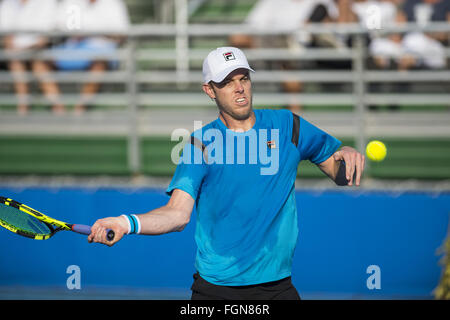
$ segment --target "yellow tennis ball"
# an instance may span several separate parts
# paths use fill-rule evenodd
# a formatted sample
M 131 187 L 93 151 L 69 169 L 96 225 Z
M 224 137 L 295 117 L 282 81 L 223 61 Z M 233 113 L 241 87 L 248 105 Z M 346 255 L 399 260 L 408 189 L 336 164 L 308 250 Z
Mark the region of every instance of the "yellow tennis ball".
M 367 144 L 366 150 L 366 154 L 369 159 L 373 161 L 382 161 L 386 157 L 387 151 L 386 147 L 383 142 L 377 140 L 373 140 Z

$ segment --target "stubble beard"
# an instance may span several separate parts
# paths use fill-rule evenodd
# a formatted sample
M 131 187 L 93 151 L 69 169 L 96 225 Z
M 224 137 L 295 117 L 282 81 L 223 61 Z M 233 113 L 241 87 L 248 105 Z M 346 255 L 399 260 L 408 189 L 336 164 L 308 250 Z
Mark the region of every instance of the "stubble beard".
M 249 119 L 251 116 L 253 111 L 252 102 L 252 96 L 250 96 L 249 99 L 249 104 L 246 108 L 246 112 L 240 113 L 241 112 L 236 112 L 230 108 L 227 108 L 222 105 L 218 99 L 216 99 L 216 103 L 221 113 L 224 113 L 230 116 L 234 119 L 239 121 L 243 121 Z

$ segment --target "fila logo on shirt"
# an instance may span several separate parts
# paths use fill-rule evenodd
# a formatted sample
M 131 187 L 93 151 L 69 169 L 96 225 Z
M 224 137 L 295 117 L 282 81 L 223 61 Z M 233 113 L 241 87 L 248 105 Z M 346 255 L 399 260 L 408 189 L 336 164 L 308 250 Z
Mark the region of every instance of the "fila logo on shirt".
M 269 149 L 274 149 L 276 148 L 276 144 L 275 141 L 267 141 L 267 145 Z
M 223 54 L 224 57 L 226 61 L 235 60 L 235 56 L 234 56 L 233 52 L 227 52 Z

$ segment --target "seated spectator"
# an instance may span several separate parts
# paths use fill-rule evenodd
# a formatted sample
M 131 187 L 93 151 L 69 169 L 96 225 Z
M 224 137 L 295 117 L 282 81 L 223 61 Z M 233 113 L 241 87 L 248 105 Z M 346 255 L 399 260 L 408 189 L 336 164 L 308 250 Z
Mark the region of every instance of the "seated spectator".
M 376 68 L 403 71 L 413 69 L 437 69 L 446 67 L 446 60 L 444 46 L 440 41 L 442 34 L 434 35 L 421 32 L 411 32 L 404 34 L 392 34 L 382 37 L 374 37 L 370 43 L 369 50 Z M 430 21 L 445 21 L 448 17 L 448 4 L 446 9 L 443 0 L 386 0 L 377 2 L 380 4 L 390 5 L 392 10 L 396 9 L 395 18 L 390 21 L 385 20 L 383 25 L 390 23 L 416 22 L 419 26 L 423 26 Z M 390 92 L 395 91 L 402 92 L 408 90 L 410 85 L 407 83 L 388 83 L 377 85 Z M 397 109 L 397 106 L 388 106 L 392 109 Z M 371 106 L 372 110 L 377 108 Z M 385 13 L 382 17 L 386 17 Z
M 416 62 L 413 67 L 419 68 L 440 69 L 446 67 L 445 45 L 448 41 L 449 34 L 444 32 L 437 33 L 421 32 L 413 32 L 405 35 L 403 41 L 404 50 L 408 53 L 416 57 Z M 430 22 L 450 22 L 450 2 L 447 0 L 406 0 L 404 4 L 404 11 L 408 22 L 414 22 L 421 26 L 425 26 Z
M 405 17 L 400 8 L 402 0 L 358 0 L 353 3 L 352 7 L 352 11 L 355 15 L 356 19 L 361 25 L 369 30 L 369 44 L 368 49 L 370 58 L 369 62 L 371 66 L 377 69 L 388 70 L 404 70 L 410 68 L 411 65 L 415 63 L 415 58 L 404 51 L 402 43 L 402 34 L 397 33 L 385 35 L 380 35 L 377 31 L 396 24 L 405 22 Z M 374 83 L 368 87 L 377 92 L 392 92 L 405 90 L 404 85 L 397 83 L 388 82 L 384 83 Z M 396 110 L 399 108 L 397 105 L 389 105 L 387 109 Z M 378 110 L 380 106 L 370 105 L 369 110 Z
M 83 85 L 81 89 L 81 96 L 74 108 L 76 114 L 80 114 L 84 112 L 88 103 L 98 91 L 100 87 L 100 79 L 103 72 L 116 66 L 117 62 L 110 58 L 116 51 L 122 40 L 120 34 L 126 32 L 129 26 L 129 19 L 127 7 L 122 0 L 62 0 L 58 12 L 58 29 L 70 32 L 85 32 L 106 33 L 117 32 L 118 35 L 80 37 L 76 35 L 72 36 L 61 45 L 56 47 L 59 53 L 55 62 L 57 69 L 68 71 L 81 70 L 89 70 L 91 74 L 90 80 Z M 82 60 L 69 54 L 74 51 L 82 54 Z
M 14 88 L 18 98 L 18 102 L 17 109 L 19 114 L 23 115 L 27 113 L 29 109 L 29 89 L 26 76 L 27 69 L 31 69 L 38 79 L 42 90 L 52 104 L 53 113 L 62 113 L 64 108 L 59 99 L 59 89 L 57 85 L 49 76 L 51 69 L 51 63 L 49 62 L 34 58 L 20 59 L 21 54 L 33 53 L 38 50 L 44 49 L 50 47 L 50 41 L 45 37 L 32 33 L 16 33 L 23 31 L 41 31 L 43 32 L 52 30 L 55 22 L 54 18 L 57 6 L 57 0 L 51 0 L 43 1 L 37 0 L 3 0 L 0 4 L 0 30 L 11 31 L 11 35 L 6 36 L 3 40 L 6 51 L 12 58 L 8 65 L 15 80 Z
M 322 22 L 322 20 L 329 16 L 336 18 L 338 14 L 337 8 L 333 0 L 260 0 L 255 5 L 247 17 L 245 23 L 257 29 L 264 30 L 279 31 L 288 34 L 288 36 L 255 36 L 251 37 L 247 35 L 234 35 L 229 39 L 230 45 L 242 48 L 267 47 L 296 48 L 303 45 L 309 45 L 311 38 L 309 34 L 302 33 L 300 38 L 293 36 L 302 26 L 309 22 Z M 299 81 L 284 81 L 282 84 L 282 91 L 290 93 L 298 93 L 303 91 L 303 84 Z M 300 101 L 293 99 L 289 105 L 290 110 L 297 113 L 301 112 L 302 107 Z M 277 62 L 278 68 L 289 70 L 295 68 L 292 63 L 281 61 Z M 321 11 L 326 11 L 326 14 L 322 14 Z
M 394 24 L 403 22 L 404 18 L 401 11 L 398 10 L 396 3 L 397 0 L 380 0 L 376 1 L 372 0 L 358 0 L 353 3 L 351 8 L 358 22 L 364 27 L 369 29 L 369 52 L 373 58 L 376 67 L 385 69 L 389 68 L 393 60 L 401 59 L 403 54 L 401 48 L 401 34 L 392 34 L 385 36 L 380 36 L 377 32 L 378 30 Z
M 377 37 L 372 39 L 369 50 L 374 59 L 376 66 L 383 69 L 390 68 L 394 68 L 400 70 L 407 70 L 413 68 L 432 68 L 430 69 L 442 68 L 446 66 L 444 47 L 440 40 L 446 40 L 446 36 L 443 37 L 442 34 L 431 34 L 419 32 L 412 32 L 404 35 L 397 34 L 393 34 L 386 37 Z M 392 10 L 398 9 L 395 14 L 395 18 L 390 21 L 383 21 L 384 25 L 391 23 L 415 22 L 422 26 L 431 21 L 445 21 L 447 9 L 443 6 L 444 0 L 411 0 L 401 1 L 385 0 L 378 3 L 387 5 L 390 1 Z M 399 8 L 395 8 L 394 3 L 400 4 Z M 436 15 L 437 10 L 440 14 Z

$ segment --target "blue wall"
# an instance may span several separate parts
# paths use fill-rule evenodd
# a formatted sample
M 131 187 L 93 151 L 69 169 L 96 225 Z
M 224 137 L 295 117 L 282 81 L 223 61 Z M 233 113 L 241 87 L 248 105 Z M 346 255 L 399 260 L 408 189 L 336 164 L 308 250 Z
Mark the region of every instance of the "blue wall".
M 430 297 L 439 280 L 441 269 L 437 250 L 445 240 L 450 210 L 450 193 L 408 193 L 345 191 L 340 192 L 332 191 L 317 192 L 311 191 L 297 191 L 300 235 L 294 259 L 293 281 L 300 293 L 307 298 L 333 297 L 338 294 L 342 297 Z M 83 287 L 104 286 L 147 288 L 180 288 L 189 289 L 194 271 L 195 244 L 193 235 L 195 228 L 195 212 L 190 223 L 183 232 L 157 236 L 129 236 L 112 248 L 96 244 L 89 244 L 84 236 L 67 232 L 60 232 L 47 241 L 35 241 L 18 236 L 4 229 L 0 229 L 0 286 L 52 286 L 65 288 L 67 279 L 66 268 L 70 265 L 80 266 Z M 168 198 L 161 189 L 143 189 L 35 188 L 19 189 L 2 187 L 0 194 L 23 202 L 60 220 L 91 225 L 98 218 L 126 213 L 142 213 L 165 204 Z M 365 272 L 369 265 L 379 265 L 381 272 L 381 289 L 369 290 L 365 284 L 369 275 Z

